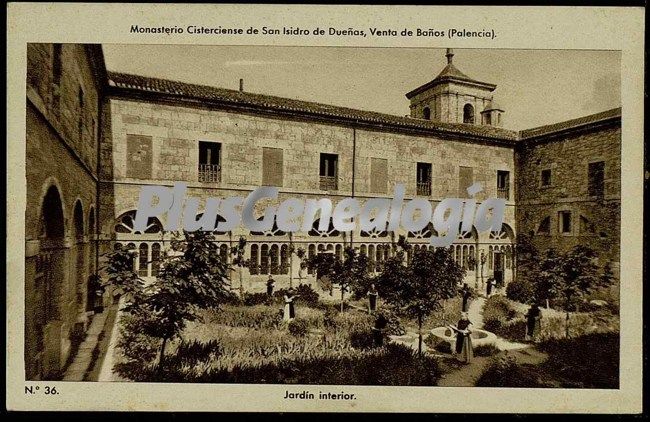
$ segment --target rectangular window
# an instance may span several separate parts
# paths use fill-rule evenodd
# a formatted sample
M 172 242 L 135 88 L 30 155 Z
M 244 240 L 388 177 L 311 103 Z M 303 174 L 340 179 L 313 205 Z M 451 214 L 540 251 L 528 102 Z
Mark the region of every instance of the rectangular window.
M 220 159 L 221 155 L 221 144 L 216 142 L 199 141 L 199 163 L 198 168 L 199 182 L 221 182 L 221 177 Z
M 473 183 L 473 168 L 469 167 L 459 166 L 459 189 L 458 193 L 460 199 L 468 196 L 467 190 Z
M 541 171 L 541 181 L 540 183 L 542 187 L 546 187 L 551 185 L 551 175 L 552 177 L 551 169 L 545 169 Z
M 132 135 L 127 135 L 127 165 L 126 174 L 128 178 L 141 179 L 152 179 L 152 136 Z
M 497 171 L 497 197 L 499 198 L 509 200 L 509 171 Z
M 388 160 L 379 158 L 371 158 L 370 169 L 370 191 L 373 193 L 377 193 L 386 194 L 388 187 Z
M 605 163 L 602 161 L 598 162 L 590 163 L 588 165 L 588 194 L 591 196 L 603 196 L 604 192 L 604 175 Z
M 431 196 L 432 166 L 430 163 L 426 163 L 418 162 L 417 164 L 416 171 L 417 195 L 424 196 Z
M 283 187 L 283 150 L 278 148 L 270 148 L 264 147 L 263 150 L 262 165 L 263 169 L 262 182 L 264 186 L 272 186 Z
M 559 214 L 559 227 L 560 233 L 565 234 L 570 234 L 572 231 L 571 211 L 560 211 Z
M 319 171 L 320 179 L 320 190 L 338 190 L 338 155 L 336 154 L 320 153 L 320 167 Z

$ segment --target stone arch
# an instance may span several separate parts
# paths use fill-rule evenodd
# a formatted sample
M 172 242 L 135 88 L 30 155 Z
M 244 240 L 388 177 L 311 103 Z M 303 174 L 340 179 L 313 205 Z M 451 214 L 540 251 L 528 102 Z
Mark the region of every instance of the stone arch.
M 471 104 L 467 103 L 463 108 L 463 123 L 474 124 L 475 122 L 475 112 L 474 108 Z
M 259 271 L 259 250 L 260 248 L 258 244 L 254 243 L 255 244 L 251 244 L 250 251 L 249 269 L 249 273 L 252 275 L 257 275 Z
M 65 316 L 61 309 L 67 298 L 62 295 L 66 292 L 69 278 L 67 269 L 69 257 L 65 242 L 66 230 L 65 208 L 62 193 L 56 180 L 50 179 L 44 184 L 39 217 L 39 251 L 35 259 L 35 268 L 33 285 L 25 289 L 32 294 L 26 302 L 25 330 L 32 335 L 26 336 L 25 352 L 26 374 L 28 379 L 50 379 L 57 376 L 60 370 L 69 346 L 69 331 L 63 328 L 68 321 L 63 321 Z
M 135 218 L 136 214 L 136 210 L 131 210 L 123 213 L 116 219 L 115 226 L 115 232 L 126 234 L 150 234 L 163 232 L 163 226 L 160 220 L 156 217 L 150 217 L 147 222 L 144 232 L 136 231 L 134 227 Z
M 315 220 L 313 224 L 311 229 L 308 234 L 315 237 L 336 237 L 340 235 L 339 231 L 335 229 L 332 220 L 329 221 L 329 225 L 326 231 L 319 231 L 320 218 Z
M 253 236 L 265 236 L 270 237 L 281 236 L 285 236 L 287 232 L 280 230 L 275 219 L 274 218 L 273 224 L 270 230 L 262 231 L 250 231 L 250 235 Z M 262 221 L 264 218 L 264 216 L 260 216 L 257 220 L 258 221 Z
M 500 232 L 491 232 L 490 230 L 489 239 L 492 241 L 500 241 L 498 240 L 506 241 L 512 243 L 515 239 L 515 233 L 511 226 L 503 222 Z
M 65 236 L 65 226 L 64 207 L 60 190 L 55 184 L 50 184 L 41 202 L 40 221 L 41 226 L 40 235 L 41 238 L 52 239 L 63 239 Z
M 428 107 L 424 107 L 423 112 L 423 118 L 426 120 L 430 120 L 431 118 L 431 111 L 429 107 L 427 106 Z
M 487 268 L 496 278 L 500 278 L 502 283 L 514 279 L 514 274 L 516 262 L 515 251 L 515 233 L 510 225 L 503 223 L 500 232 L 489 232 L 488 241 L 489 245 L 488 252 Z
M 365 231 L 361 230 L 360 233 L 360 237 L 371 238 L 375 239 L 378 238 L 383 238 L 388 237 L 389 233 L 387 230 L 388 223 L 386 223 L 386 229 L 384 230 L 378 230 L 377 228 L 373 228 L 373 229 L 369 231 Z
M 226 220 L 222 215 L 218 214 L 216 216 L 214 227 L 216 228 L 211 232 L 215 235 L 226 235 L 230 233 L 230 231 L 218 231 L 217 229 L 219 224 L 224 222 L 225 224 Z M 196 216 L 196 221 L 200 220 L 205 212 L 199 212 Z

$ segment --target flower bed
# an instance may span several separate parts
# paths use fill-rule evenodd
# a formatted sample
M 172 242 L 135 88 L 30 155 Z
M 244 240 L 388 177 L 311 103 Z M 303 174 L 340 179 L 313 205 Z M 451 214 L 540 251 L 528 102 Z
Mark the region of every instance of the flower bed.
M 373 316 L 357 311 L 338 312 L 332 309 L 327 312 L 321 308 L 297 307 L 295 320 L 288 324 L 281 319 L 280 308 L 266 305 L 240 306 L 228 305 L 219 310 L 206 312 L 202 321 L 189 323 L 180 338 L 168 344 L 164 368 L 157 368 L 157 341 L 142 335 L 125 334 L 133 353 L 116 367 L 118 373 L 138 381 L 294 383 L 368 384 L 387 385 L 435 385 L 439 372 L 435 357 L 417 357 L 410 348 L 393 344 L 378 348 L 373 347 L 372 330 Z M 137 332 L 137 327 L 123 327 L 122 331 Z

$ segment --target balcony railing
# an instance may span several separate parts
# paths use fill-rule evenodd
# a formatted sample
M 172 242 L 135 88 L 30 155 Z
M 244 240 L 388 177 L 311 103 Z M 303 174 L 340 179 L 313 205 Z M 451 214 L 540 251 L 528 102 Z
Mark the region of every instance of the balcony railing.
M 417 195 L 422 196 L 430 196 L 431 194 L 431 182 L 417 182 Z
M 509 188 L 507 187 L 503 187 L 505 188 L 497 188 L 497 198 L 501 199 L 505 199 L 508 200 L 509 198 Z
M 221 172 L 220 165 L 212 164 L 199 164 L 199 182 L 221 182 Z
M 329 176 L 320 176 L 320 188 L 321 190 L 332 191 L 338 190 L 338 184 L 337 177 Z

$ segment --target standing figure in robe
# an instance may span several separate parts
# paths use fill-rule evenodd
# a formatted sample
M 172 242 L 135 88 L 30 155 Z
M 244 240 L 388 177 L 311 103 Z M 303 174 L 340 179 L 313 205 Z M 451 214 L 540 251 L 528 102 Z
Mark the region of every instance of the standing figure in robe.
M 470 363 L 473 358 L 473 350 L 471 338 L 471 331 L 468 326 L 472 325 L 467 313 L 463 311 L 461 318 L 456 327 L 450 326 L 456 333 L 455 353 L 458 359 L 459 360 L 465 363 Z

